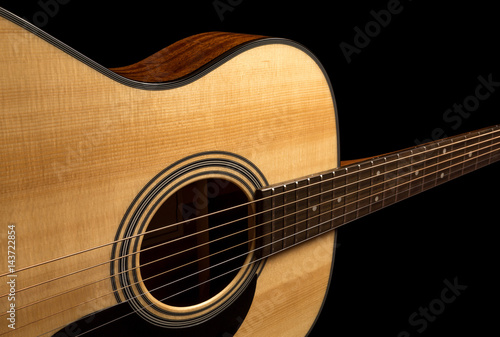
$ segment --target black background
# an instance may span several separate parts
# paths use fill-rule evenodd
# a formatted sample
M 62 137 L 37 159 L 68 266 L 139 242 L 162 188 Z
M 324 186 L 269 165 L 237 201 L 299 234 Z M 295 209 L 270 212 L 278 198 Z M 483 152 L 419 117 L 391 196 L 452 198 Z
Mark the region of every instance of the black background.
M 233 10 L 225 12 L 222 22 L 211 1 L 106 1 L 72 0 L 60 6 L 53 17 L 35 16 L 42 8 L 37 1 L 2 1 L 0 5 L 31 21 L 36 17 L 41 28 L 72 47 L 107 67 L 129 65 L 186 36 L 212 30 L 247 33 L 289 38 L 305 45 L 321 60 L 331 80 L 337 102 L 340 127 L 341 155 L 343 160 L 370 156 L 405 148 L 432 137 L 433 130 L 440 129 L 449 136 L 499 123 L 500 87 L 457 125 L 444 121 L 444 112 L 474 94 L 481 76 L 500 82 L 499 22 L 494 2 L 443 2 L 416 0 L 402 0 L 389 24 L 372 34 L 369 44 L 351 56 L 349 64 L 339 46 L 343 42 L 354 45 L 355 26 L 362 30 L 373 18 L 371 12 L 386 9 L 391 1 L 344 1 L 326 2 L 233 0 Z M 496 164 L 383 210 L 340 229 L 332 283 L 324 309 L 310 336 L 359 336 L 370 335 L 397 336 L 405 330 L 411 336 L 483 335 L 497 331 L 498 297 L 497 269 L 498 245 L 495 236 L 499 222 L 498 216 L 500 179 L 496 175 L 500 166 Z M 468 288 L 421 332 L 407 321 L 411 315 L 441 296 L 445 280 L 455 280 Z

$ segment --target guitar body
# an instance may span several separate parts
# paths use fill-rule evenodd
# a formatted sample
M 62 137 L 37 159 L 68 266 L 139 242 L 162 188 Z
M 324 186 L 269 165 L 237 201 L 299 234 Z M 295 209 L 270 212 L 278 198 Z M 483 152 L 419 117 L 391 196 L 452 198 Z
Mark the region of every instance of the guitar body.
M 229 185 L 248 201 L 252 201 L 258 188 L 339 167 L 336 112 L 330 84 L 317 60 L 301 47 L 292 42 L 276 39 L 258 39 L 249 44 L 238 44 L 201 66 L 195 76 L 180 75 L 181 81 L 150 85 L 130 80 L 68 53 L 10 21 L 0 18 L 0 81 L 1 165 L 0 212 L 2 219 L 2 249 L 7 246 L 6 226 L 14 224 L 16 258 L 15 331 L 2 323 L 0 333 L 12 336 L 70 336 L 99 321 L 112 321 L 118 317 L 105 317 L 120 303 L 133 302 L 130 315 L 106 325 L 118 328 L 138 318 L 160 335 L 190 334 L 201 326 L 207 335 L 264 336 L 305 336 L 314 324 L 328 289 L 334 252 L 335 232 L 329 233 L 262 260 L 251 248 L 259 238 L 258 230 L 252 233 L 238 271 L 198 302 L 183 304 L 166 301 L 148 292 L 154 287 L 145 281 L 147 273 L 164 272 L 161 266 L 147 271 L 138 267 L 144 257 L 139 251 L 143 244 L 143 234 L 154 221 L 154 217 L 168 199 L 191 198 L 196 211 L 208 212 L 196 187 L 215 197 L 222 185 Z M 1 259 L 1 295 L 9 293 L 7 259 Z M 2 309 L 9 307 L 8 297 L 1 297 Z M 176 213 L 182 203 L 178 200 L 171 210 Z M 243 226 L 253 228 L 251 215 Z M 167 214 L 160 221 L 177 217 Z M 257 211 L 249 206 L 249 215 Z M 185 189 L 194 191 L 186 197 Z M 177 240 L 183 235 L 173 233 Z

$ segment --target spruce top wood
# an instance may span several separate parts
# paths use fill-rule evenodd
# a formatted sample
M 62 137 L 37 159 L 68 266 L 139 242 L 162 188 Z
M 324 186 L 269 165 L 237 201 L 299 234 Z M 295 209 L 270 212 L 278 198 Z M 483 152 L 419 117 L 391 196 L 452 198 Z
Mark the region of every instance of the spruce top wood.
M 335 228 L 500 159 L 498 126 L 342 166 L 338 153 L 337 117 L 331 86 L 319 61 L 301 45 L 288 40 L 227 33 L 209 33 L 187 38 L 134 65 L 108 70 L 0 7 L 0 108 L 2 132 L 0 136 L 0 214 L 16 231 L 16 264 L 0 261 L 0 302 L 3 309 L 9 305 L 9 280 L 16 272 L 15 331 L 4 324 L 0 326 L 0 336 L 51 336 L 73 330 L 85 336 L 117 335 L 222 336 L 304 336 L 309 332 L 320 311 L 329 284 L 334 252 Z M 4 323 L 10 313 L 0 313 Z M 9 243 L 2 235 L 2 248 Z

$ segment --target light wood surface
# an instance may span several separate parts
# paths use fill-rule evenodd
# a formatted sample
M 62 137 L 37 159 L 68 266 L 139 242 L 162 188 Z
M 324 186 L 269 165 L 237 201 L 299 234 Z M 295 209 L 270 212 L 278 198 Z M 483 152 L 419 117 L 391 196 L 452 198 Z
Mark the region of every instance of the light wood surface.
M 14 24 L 0 18 L 0 169 L 2 176 L 0 181 L 1 247 L 5 250 L 7 225 L 16 223 L 16 270 L 112 242 L 127 209 L 144 186 L 167 166 L 188 156 L 207 151 L 226 151 L 242 156 L 257 166 L 271 184 L 289 180 L 334 168 L 337 164 L 337 140 L 334 106 L 328 84 L 317 63 L 301 50 L 288 45 L 271 44 L 251 49 L 235 57 L 200 79 L 188 85 L 166 91 L 144 91 L 119 84 Z M 237 336 L 306 336 L 319 311 L 328 285 L 333 255 L 334 233 L 330 233 L 268 259 L 258 279 L 254 302 Z M 9 332 L 9 336 L 33 336 L 62 327 L 81 317 L 116 303 L 110 281 L 110 263 L 26 290 L 21 289 L 109 260 L 111 245 L 97 250 L 19 272 L 17 277 L 16 330 L 10 331 L 2 318 L 0 334 Z M 1 277 L 0 295 L 7 293 L 6 277 Z M 0 273 L 7 273 L 7 259 L 0 260 Z M 47 300 L 43 299 L 77 288 L 81 289 Z M 0 301 L 2 311 L 9 304 L 4 296 Z M 87 288 L 80 286 L 100 280 Z

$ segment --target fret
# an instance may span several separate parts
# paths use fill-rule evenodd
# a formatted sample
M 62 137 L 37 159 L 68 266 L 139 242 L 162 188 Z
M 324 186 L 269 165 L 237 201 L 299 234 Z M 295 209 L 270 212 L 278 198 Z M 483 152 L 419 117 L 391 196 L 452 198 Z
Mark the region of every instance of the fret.
M 409 193 L 411 197 L 421 192 L 423 188 L 423 170 L 425 166 L 425 150 L 422 146 L 411 150 L 411 176 L 410 189 Z
M 398 153 L 398 161 L 397 168 L 398 166 L 397 175 L 396 202 L 400 201 L 405 199 L 409 197 L 410 186 L 411 174 L 411 151 L 408 150 Z
M 449 138 L 438 142 L 438 153 L 437 176 L 437 183 L 440 184 L 446 182 L 450 179 L 450 167 L 452 156 L 452 151 L 451 153 L 452 146 L 452 142 Z
M 308 180 L 302 180 L 295 183 L 296 187 L 296 235 L 295 242 L 299 242 L 304 241 L 307 237 L 307 217 L 308 209 L 307 190 Z
M 357 202 L 358 180 L 359 182 L 358 175 L 359 168 L 356 164 L 356 166 L 350 166 L 345 168 L 346 180 L 346 185 L 345 192 L 346 190 L 345 201 L 345 224 L 356 219 L 358 215 L 357 212 Z
M 296 224 L 296 197 L 295 190 L 296 186 L 295 182 L 290 184 L 284 185 L 284 214 L 284 231 L 283 250 L 295 244 Z
M 394 204 L 396 200 L 397 181 L 397 177 L 398 157 L 396 153 L 392 155 L 386 156 L 385 172 L 384 177 L 384 184 L 383 203 L 383 207 Z
M 385 164 L 386 158 L 382 157 L 383 158 L 377 158 L 371 161 L 371 188 L 370 193 L 371 197 L 370 208 L 370 212 L 377 211 L 383 207 L 383 196 L 384 182 Z
M 462 175 L 463 173 L 465 154 L 466 149 L 465 148 L 465 143 L 464 141 L 466 136 L 454 137 L 451 147 L 451 151 L 453 157 L 450 162 L 450 166 L 449 178 L 454 179 Z
M 346 191 L 345 187 L 346 183 L 346 175 L 345 177 L 346 170 L 342 169 L 334 172 L 334 177 L 333 181 L 334 189 L 334 196 L 333 194 L 334 200 L 333 204 L 334 206 L 334 210 L 333 215 L 334 213 L 333 224 L 334 228 L 341 226 L 345 223 L 345 199 Z
M 490 152 L 492 148 L 492 135 L 490 130 L 484 130 L 479 132 L 480 136 L 478 142 L 478 160 L 476 169 L 477 168 L 481 168 L 486 166 L 490 164 L 491 153 Z
M 425 151 L 425 164 L 423 172 L 423 190 L 430 189 L 436 185 L 438 156 L 438 151 L 436 143 L 431 143 L 424 147 Z
M 272 199 L 272 205 L 273 211 L 272 216 L 273 220 L 272 227 L 272 253 L 279 251 L 283 249 L 283 245 L 284 231 L 283 229 L 284 225 L 284 196 L 283 194 L 284 190 L 284 186 L 279 186 L 274 188 L 274 193 L 275 195 Z
M 478 138 L 473 135 L 468 135 L 470 136 L 466 136 L 464 161 L 463 174 L 466 174 L 476 170 L 477 166 L 478 156 Z
M 320 205 L 319 210 L 320 214 L 319 220 L 320 224 L 319 231 L 322 233 L 327 231 L 332 228 L 333 222 L 332 220 L 334 216 L 333 212 L 334 194 L 333 190 L 334 186 L 333 180 L 334 172 L 320 175 L 321 182 L 320 187 L 321 194 L 320 199 Z
M 370 161 L 368 162 L 364 162 L 358 165 L 358 177 L 359 181 L 358 186 L 358 193 L 357 197 L 358 201 L 357 209 L 358 217 L 362 217 L 370 213 L 370 207 L 371 199 L 370 201 L 371 189 L 371 170 L 372 162 Z
M 499 160 L 500 160 L 500 132 L 494 132 L 492 135 L 492 141 L 493 145 L 492 146 L 491 151 L 493 151 L 490 158 L 490 163 L 493 163 Z
M 316 236 L 319 232 L 319 227 L 320 201 L 320 176 L 311 177 L 308 181 L 309 185 L 307 189 L 308 193 L 307 218 L 308 218 L 307 223 L 307 236 L 308 238 Z

